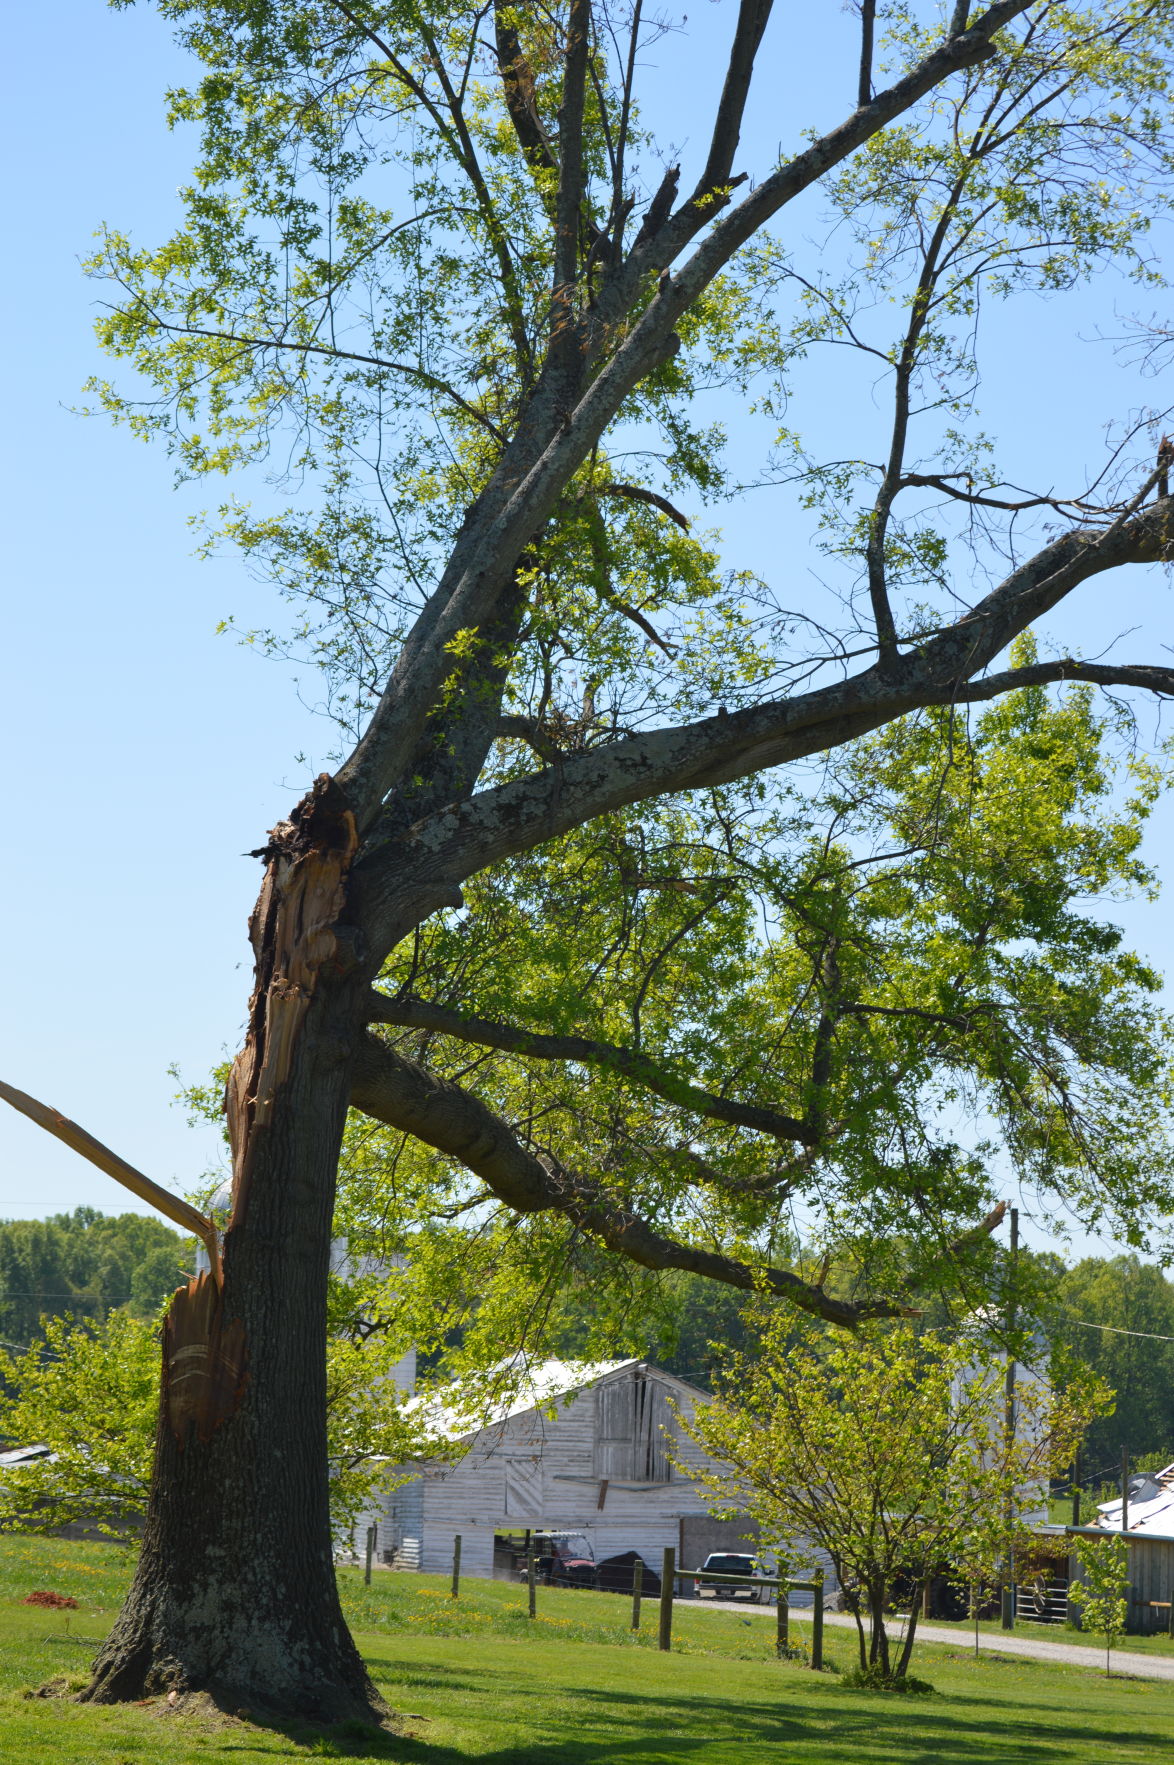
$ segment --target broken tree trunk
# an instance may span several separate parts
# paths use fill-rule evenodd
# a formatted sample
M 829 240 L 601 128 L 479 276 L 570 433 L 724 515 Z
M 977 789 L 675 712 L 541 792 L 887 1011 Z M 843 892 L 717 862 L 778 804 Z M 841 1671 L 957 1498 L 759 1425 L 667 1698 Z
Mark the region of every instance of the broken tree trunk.
M 247 1041 L 233 1068 L 226 1098 L 234 1161 L 233 1213 L 223 1245 L 223 1287 L 206 1274 L 177 1292 L 166 1322 L 156 1460 L 142 1550 L 127 1601 L 97 1660 L 86 1698 L 112 1702 L 174 1689 L 205 1691 L 228 1708 L 303 1714 L 324 1721 L 371 1715 L 381 1707 L 342 1617 L 335 1581 L 328 1504 L 325 1380 L 326 1298 L 334 1188 L 365 980 L 357 976 L 344 920 L 348 870 L 355 847 L 354 823 L 334 783 L 324 777 L 265 848 L 266 875 L 250 927 L 257 962 Z

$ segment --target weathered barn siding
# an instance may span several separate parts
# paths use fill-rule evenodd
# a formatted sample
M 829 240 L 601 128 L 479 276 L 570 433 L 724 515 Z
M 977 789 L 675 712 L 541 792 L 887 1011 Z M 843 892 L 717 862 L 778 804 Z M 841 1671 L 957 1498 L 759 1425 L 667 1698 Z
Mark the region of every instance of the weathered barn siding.
M 485 1577 L 492 1575 L 494 1534 L 543 1529 L 580 1531 L 590 1539 L 597 1562 L 632 1549 L 657 1568 L 665 1547 L 683 1551 L 682 1521 L 706 1514 L 704 1495 L 688 1475 L 689 1468 L 710 1468 L 713 1462 L 675 1425 L 671 1403 L 687 1416 L 702 1393 L 669 1375 L 629 1361 L 563 1395 L 479 1429 L 466 1455 L 452 1462 L 426 1461 L 418 1477 L 391 1495 L 380 1528 L 380 1555 L 400 1566 L 441 1573 L 450 1568 L 454 1534 L 462 1535 L 462 1572 Z
M 1169 1601 L 1174 1598 L 1174 1537 L 1140 1535 L 1128 1537 L 1129 1557 L 1126 1628 L 1128 1633 L 1138 1635 L 1152 1634 L 1168 1630 L 1170 1615 L 1168 1610 L 1151 1606 L 1150 1601 Z M 1070 1586 L 1083 1578 L 1079 1559 L 1073 1554 L 1069 1564 Z M 1078 1616 L 1079 1608 L 1070 1601 L 1072 1617 Z M 1091 1534 L 1092 1528 L 1086 1530 L 1086 1536 Z
M 1174 1538 L 1149 1537 L 1143 1536 L 1129 1539 L 1129 1581 L 1127 1627 L 1132 1634 L 1148 1634 L 1167 1629 L 1170 1615 L 1165 1609 L 1153 1609 L 1148 1603 L 1152 1600 L 1168 1601 L 1174 1598 Z

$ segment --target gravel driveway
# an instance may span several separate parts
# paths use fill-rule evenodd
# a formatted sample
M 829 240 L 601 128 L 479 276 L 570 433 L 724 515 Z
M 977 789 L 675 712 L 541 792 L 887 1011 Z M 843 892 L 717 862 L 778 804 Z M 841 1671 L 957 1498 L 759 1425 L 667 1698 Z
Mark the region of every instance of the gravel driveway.
M 995 1635 L 980 1631 L 979 1650 L 1023 1656 L 1041 1661 L 1071 1664 L 1103 1671 L 1105 1663 L 1105 1649 L 1072 1643 L 1054 1643 L 1016 1632 Z M 1174 1659 L 1137 1653 L 1120 1647 L 1113 1650 L 1113 1674 L 1174 1681 Z M 966 1649 L 973 1648 L 973 1631 L 919 1622 L 917 1641 L 949 1644 Z M 775 1622 L 775 1610 L 742 1600 L 733 1602 L 706 1599 L 687 1601 L 688 1606 L 739 1613 L 750 1619 L 755 1616 Z M 824 1612 L 825 1626 L 856 1630 L 850 1615 Z M 810 1623 L 810 1607 L 791 1609 L 791 1621 Z M 896 1638 L 901 1634 L 900 1620 L 891 1621 L 890 1635 Z

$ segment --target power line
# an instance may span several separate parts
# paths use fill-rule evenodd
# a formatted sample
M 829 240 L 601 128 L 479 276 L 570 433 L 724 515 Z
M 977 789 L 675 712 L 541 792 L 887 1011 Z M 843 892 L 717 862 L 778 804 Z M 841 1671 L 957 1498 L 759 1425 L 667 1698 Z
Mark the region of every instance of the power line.
M 1174 1342 L 1174 1336 L 1130 1330 L 1106 1325 L 1085 1320 L 1067 1319 L 1064 1322 L 1097 1329 L 1105 1332 L 1143 1339 Z

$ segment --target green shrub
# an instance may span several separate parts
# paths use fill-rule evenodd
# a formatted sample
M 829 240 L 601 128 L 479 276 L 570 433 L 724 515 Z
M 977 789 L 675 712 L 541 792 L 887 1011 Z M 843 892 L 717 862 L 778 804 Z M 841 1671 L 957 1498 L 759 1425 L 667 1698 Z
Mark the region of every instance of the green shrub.
M 855 1667 L 843 1674 L 840 1683 L 846 1688 L 888 1693 L 925 1695 L 933 1692 L 934 1688 L 929 1682 L 908 1674 L 898 1675 L 888 1672 L 878 1663 L 865 1668 Z

